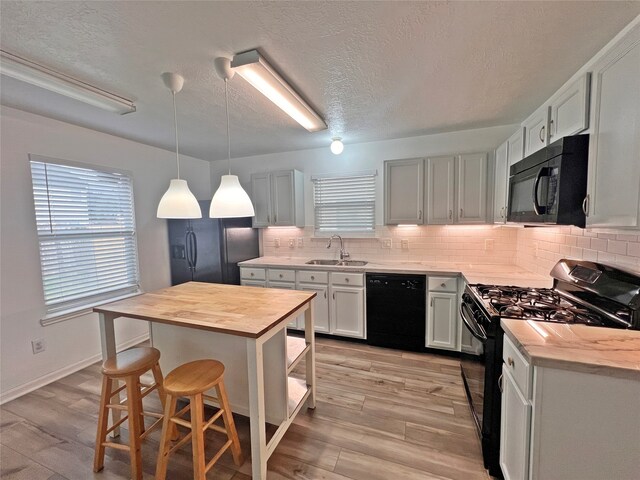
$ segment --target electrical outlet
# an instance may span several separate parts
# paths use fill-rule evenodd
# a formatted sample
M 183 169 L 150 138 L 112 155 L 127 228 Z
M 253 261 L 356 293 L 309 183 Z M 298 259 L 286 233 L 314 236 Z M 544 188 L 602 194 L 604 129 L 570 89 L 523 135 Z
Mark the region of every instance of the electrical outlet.
M 295 246 L 295 238 L 290 238 L 288 243 L 289 247 L 290 248 L 294 248 Z
M 274 238 L 274 247 L 279 248 L 280 246 L 280 238 Z
M 390 238 L 384 238 L 382 239 L 381 240 L 382 244 L 382 248 L 387 249 L 391 249 L 392 247 L 392 239 Z
M 404 249 L 408 249 L 409 247 L 409 240 L 407 239 L 401 239 L 401 248 Z
M 300 248 L 304 247 L 304 238 L 302 237 L 298 237 L 297 240 L 297 244 L 298 248 Z
M 46 349 L 45 339 L 37 339 L 31 341 L 33 354 L 43 353 Z
M 485 239 L 485 251 L 492 251 L 494 248 L 494 239 Z

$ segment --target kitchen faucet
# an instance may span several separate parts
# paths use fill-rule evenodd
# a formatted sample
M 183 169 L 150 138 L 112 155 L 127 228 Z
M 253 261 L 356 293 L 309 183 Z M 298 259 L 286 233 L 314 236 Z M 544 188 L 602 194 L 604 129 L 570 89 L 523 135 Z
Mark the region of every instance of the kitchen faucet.
M 340 260 L 344 260 L 350 258 L 350 254 L 349 253 L 345 251 L 342 237 L 339 235 L 332 235 L 329 239 L 328 243 L 326 248 L 328 249 L 331 247 L 332 243 L 332 239 L 337 238 L 340 240 Z

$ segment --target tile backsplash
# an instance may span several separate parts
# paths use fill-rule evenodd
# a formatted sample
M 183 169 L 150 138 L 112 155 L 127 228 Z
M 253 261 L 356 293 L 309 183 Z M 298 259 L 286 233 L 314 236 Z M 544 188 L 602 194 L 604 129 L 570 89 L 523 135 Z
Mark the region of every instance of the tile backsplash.
M 546 275 L 560 258 L 570 258 L 587 260 L 616 265 L 636 271 L 640 271 L 640 236 L 631 231 L 615 230 L 604 232 L 599 230 L 583 229 L 575 227 L 545 227 L 541 228 L 524 228 L 518 229 L 516 255 L 516 264 L 531 271 Z
M 377 226 L 375 238 L 348 238 L 344 239 L 345 247 L 353 259 L 400 261 L 434 261 L 493 264 L 511 264 L 515 262 L 516 254 L 516 230 L 488 225 L 450 226 L 409 226 L 403 227 Z M 334 240 L 331 249 L 326 248 L 328 238 L 315 236 L 314 227 L 303 228 L 270 228 L 262 230 L 263 255 L 268 256 L 322 258 L 339 258 L 339 241 Z M 391 240 L 391 248 L 385 248 L 385 240 Z M 302 246 L 298 245 L 301 238 Z
M 380 226 L 376 228 L 376 236 L 369 238 L 345 238 L 345 248 L 353 259 L 392 261 L 432 261 L 483 264 L 513 264 L 539 274 L 548 275 L 555 263 L 562 258 L 575 258 L 617 265 L 640 272 L 640 232 L 618 230 L 604 231 L 566 227 L 540 227 L 520 228 L 485 225 L 474 225 L 437 226 L 432 225 L 404 227 Z M 314 227 L 261 229 L 263 255 L 280 257 L 339 258 L 339 242 L 335 240 L 330 250 L 326 248 L 328 238 L 315 236 Z M 392 243 L 390 248 L 385 248 L 388 240 Z

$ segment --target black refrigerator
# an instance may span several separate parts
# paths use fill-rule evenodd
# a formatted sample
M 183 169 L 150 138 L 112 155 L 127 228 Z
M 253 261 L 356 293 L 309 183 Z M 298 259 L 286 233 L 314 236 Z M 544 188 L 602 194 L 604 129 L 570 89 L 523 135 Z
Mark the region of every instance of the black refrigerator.
M 251 217 L 241 218 L 213 219 L 208 217 L 210 201 L 199 201 L 204 218 L 198 219 L 168 219 L 168 228 L 170 251 L 171 283 L 175 285 L 191 281 L 232 284 L 240 284 L 240 275 L 238 262 L 259 257 L 259 249 L 258 230 L 251 227 L 252 221 Z

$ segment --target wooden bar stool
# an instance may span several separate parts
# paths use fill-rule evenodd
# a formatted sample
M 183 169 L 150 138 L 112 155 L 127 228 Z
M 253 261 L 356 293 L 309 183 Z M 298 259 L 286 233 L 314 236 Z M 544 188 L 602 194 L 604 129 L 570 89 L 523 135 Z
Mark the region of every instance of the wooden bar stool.
M 241 465 L 243 461 L 240 445 L 231 410 L 229 406 L 223 379 L 224 365 L 218 361 L 209 359 L 190 362 L 180 366 L 169 373 L 165 379 L 164 386 L 167 397 L 155 480 L 165 480 L 169 455 L 192 438 L 194 480 L 205 480 L 206 474 L 230 446 L 236 465 Z M 228 440 L 209 462 L 205 462 L 204 445 L 204 434 L 209 429 L 227 434 Z M 189 433 L 173 446 L 170 445 L 172 433 L 170 428 L 173 423 L 190 429 Z M 204 422 L 204 399 L 216 402 L 221 409 Z M 178 412 L 175 411 L 178 397 L 189 397 L 190 403 Z M 217 399 L 203 393 L 215 387 L 217 394 Z M 213 423 L 221 416 L 223 417 L 225 429 Z M 190 410 L 190 422 L 181 417 Z
M 163 386 L 163 378 L 159 364 L 160 353 L 157 349 L 149 347 L 136 347 L 124 351 L 104 361 L 102 367 L 103 379 L 94 460 L 94 473 L 102 470 L 104 466 L 105 446 L 130 452 L 131 472 L 133 480 L 142 480 L 141 441 L 155 428 L 161 424 L 163 417 L 162 413 L 144 412 L 141 400 L 154 390 L 158 391 L 163 410 L 166 402 L 166 396 Z M 107 436 L 128 419 L 129 421 L 129 445 L 107 441 Z M 127 411 L 127 415 L 108 428 L 108 422 L 109 410 Z M 154 379 L 154 383 L 150 385 L 142 384 L 139 377 L 151 369 Z M 114 404 L 110 402 L 112 397 L 124 390 L 127 392 L 127 399 Z M 145 430 L 144 421 L 146 415 L 157 419 L 149 428 Z M 125 384 L 114 390 L 113 386 L 119 380 Z

